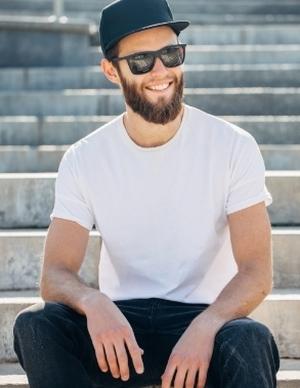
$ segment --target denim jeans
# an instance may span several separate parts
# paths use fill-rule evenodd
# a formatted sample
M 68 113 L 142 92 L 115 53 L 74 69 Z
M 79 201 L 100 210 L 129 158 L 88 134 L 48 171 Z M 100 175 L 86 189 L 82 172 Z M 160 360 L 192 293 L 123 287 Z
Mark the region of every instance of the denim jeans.
M 206 304 L 186 303 L 156 298 L 114 301 L 130 323 L 138 344 L 143 350 L 144 374 L 136 374 L 130 354 L 128 357 L 130 377 L 126 382 L 115 378 L 109 372 L 102 372 L 98 366 L 93 346 L 87 328 L 87 318 L 64 304 L 54 302 L 38 303 L 20 312 L 16 318 L 14 325 L 14 349 L 22 366 L 26 373 L 31 388 L 84 388 L 143 387 L 154 384 L 159 385 L 173 348 L 192 320 L 209 306 Z M 216 335 L 213 353 L 208 371 L 206 388 L 276 388 L 276 374 L 279 368 L 279 353 L 272 334 L 266 326 L 248 317 L 231 320 L 223 325 Z M 200 351 L 202 343 L 196 344 Z

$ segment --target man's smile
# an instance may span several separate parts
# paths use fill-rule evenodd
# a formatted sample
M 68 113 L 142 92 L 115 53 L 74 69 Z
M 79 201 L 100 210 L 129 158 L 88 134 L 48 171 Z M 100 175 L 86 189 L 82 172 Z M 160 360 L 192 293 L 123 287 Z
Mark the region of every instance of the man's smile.
M 166 91 L 171 85 L 172 84 L 173 84 L 172 80 L 171 82 L 165 82 L 160 84 L 152 85 L 145 88 L 152 91 L 159 92 Z

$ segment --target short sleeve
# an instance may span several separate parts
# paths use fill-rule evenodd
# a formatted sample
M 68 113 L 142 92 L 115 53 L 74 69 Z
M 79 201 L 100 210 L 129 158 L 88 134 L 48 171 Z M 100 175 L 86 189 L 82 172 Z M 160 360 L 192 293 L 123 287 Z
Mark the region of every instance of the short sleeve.
M 248 133 L 244 135 L 241 135 L 234 149 L 231 162 L 229 187 L 225 205 L 226 215 L 248 207 L 263 201 L 267 207 L 273 202 L 272 196 L 268 190 L 265 183 L 265 166 L 263 158 L 258 145 L 255 139 L 251 134 Z
M 72 155 L 69 148 L 64 155 L 60 163 L 55 184 L 55 200 L 53 209 L 50 215 L 51 222 L 55 216 L 56 217 L 74 221 L 89 230 L 91 230 L 94 224 L 94 219 L 92 211 L 87 202 L 79 185 L 79 184 L 72 161 Z

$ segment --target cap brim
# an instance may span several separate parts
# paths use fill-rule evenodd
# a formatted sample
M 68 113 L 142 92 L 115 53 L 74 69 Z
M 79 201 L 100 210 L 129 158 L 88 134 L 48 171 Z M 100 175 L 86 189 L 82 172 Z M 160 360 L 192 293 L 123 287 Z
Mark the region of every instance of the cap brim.
M 125 37 L 134 33 L 161 26 L 170 26 L 175 32 L 178 36 L 179 33 L 190 25 L 189 21 L 180 20 L 182 21 L 173 21 L 154 24 L 140 28 L 132 30 L 120 36 L 116 39 L 110 42 L 109 43 L 105 48 L 105 52 L 106 52 L 111 48 L 118 42 Z

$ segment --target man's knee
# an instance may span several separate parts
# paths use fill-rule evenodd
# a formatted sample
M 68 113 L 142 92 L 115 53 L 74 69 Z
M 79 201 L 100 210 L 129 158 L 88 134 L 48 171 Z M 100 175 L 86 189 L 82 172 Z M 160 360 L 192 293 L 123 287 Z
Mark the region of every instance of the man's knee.
M 61 318 L 68 313 L 65 306 L 59 303 L 51 302 L 40 302 L 24 309 L 18 313 L 14 321 L 13 328 L 14 342 L 21 341 L 27 343 L 33 343 L 35 339 L 44 336 L 45 333 L 51 331 L 51 327 L 55 328 L 57 325 L 53 324 Z
M 228 322 L 220 329 L 215 338 L 215 343 L 210 370 L 212 378 L 216 386 L 229 387 L 265 387 L 272 388 L 276 386 L 276 374 L 279 368 L 279 354 L 273 336 L 268 327 L 263 324 L 248 317 L 235 319 Z
M 271 332 L 267 326 L 262 323 L 247 317 L 241 318 L 230 321 L 225 324 L 216 335 L 216 344 L 218 347 L 220 352 L 225 354 L 228 361 L 230 357 L 239 358 L 240 362 L 245 361 L 245 363 L 248 358 L 252 360 L 256 358 L 258 363 L 261 357 L 266 361 L 268 360 L 276 365 L 276 369 L 279 369 L 279 355 L 276 343 Z
M 26 308 L 19 312 L 14 320 L 13 329 L 14 336 L 17 337 L 21 336 L 21 337 L 32 330 L 32 329 L 34 322 L 44 309 L 44 303 L 42 302 Z
M 223 326 L 217 334 L 217 338 L 220 340 L 229 339 L 227 340 L 233 339 L 238 342 L 240 342 L 252 344 L 256 342 L 261 343 L 265 341 L 272 341 L 273 337 L 268 327 L 262 323 L 247 317 L 229 321 Z
M 44 308 L 44 303 L 39 303 L 32 306 L 26 308 L 19 312 L 16 317 L 14 321 L 13 328 L 13 347 L 16 354 L 23 367 L 24 363 L 24 358 L 26 355 L 35 354 L 35 346 L 39 330 L 38 331 L 36 323 L 39 316 Z

